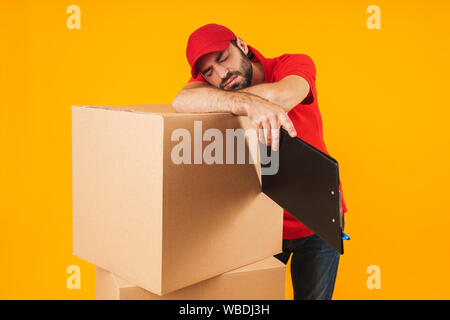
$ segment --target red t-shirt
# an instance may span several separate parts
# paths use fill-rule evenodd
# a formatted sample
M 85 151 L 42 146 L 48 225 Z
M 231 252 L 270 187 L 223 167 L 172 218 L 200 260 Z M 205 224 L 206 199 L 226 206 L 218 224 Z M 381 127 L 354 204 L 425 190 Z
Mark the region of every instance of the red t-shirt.
M 323 138 L 323 131 L 322 120 L 317 100 L 317 94 L 315 85 L 316 71 L 314 63 L 310 57 L 304 54 L 287 54 L 274 58 L 264 58 L 254 47 L 248 46 L 254 55 L 251 62 L 260 62 L 263 68 L 265 76 L 265 82 L 270 83 L 279 81 L 289 75 L 296 75 L 300 76 L 308 81 L 310 87 L 310 91 L 307 97 L 300 103 L 289 111 L 288 115 L 293 123 L 298 137 L 325 153 L 328 154 Z M 284 210 L 283 233 L 283 239 L 293 239 L 305 237 L 314 234 L 308 228 L 285 210 Z M 344 214 L 347 210 L 342 191 L 342 187 L 340 183 L 339 188 L 341 192 L 341 202 Z M 196 81 L 208 82 L 199 74 L 196 78 L 191 77 L 189 82 Z

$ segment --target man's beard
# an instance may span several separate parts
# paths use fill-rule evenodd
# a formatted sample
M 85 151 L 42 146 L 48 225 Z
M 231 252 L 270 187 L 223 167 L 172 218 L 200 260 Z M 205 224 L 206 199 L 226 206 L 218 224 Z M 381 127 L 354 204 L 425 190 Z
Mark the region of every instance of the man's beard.
M 227 90 L 237 90 L 249 87 L 251 85 L 252 75 L 253 74 L 252 65 L 248 57 L 244 54 L 242 50 L 238 48 L 239 52 L 241 53 L 240 70 L 241 71 L 236 71 L 230 72 L 226 78 L 224 79 L 220 85 L 220 88 L 223 89 L 226 82 L 231 78 L 236 75 L 240 76 L 244 79 L 241 83 L 237 83 Z

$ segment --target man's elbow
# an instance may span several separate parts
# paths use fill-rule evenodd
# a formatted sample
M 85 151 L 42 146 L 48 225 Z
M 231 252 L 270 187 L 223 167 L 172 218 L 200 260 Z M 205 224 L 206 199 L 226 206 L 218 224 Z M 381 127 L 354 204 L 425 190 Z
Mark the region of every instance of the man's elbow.
M 308 82 L 305 78 L 299 76 L 293 75 L 287 77 L 280 81 L 284 85 L 276 94 L 277 103 L 282 106 L 285 111 L 288 112 L 295 107 L 304 101 L 307 97 L 310 91 L 310 86 Z
M 299 94 L 285 98 L 283 102 L 282 103 L 283 108 L 288 112 L 292 109 L 300 104 L 302 104 L 308 96 L 309 92 L 309 84 L 306 90 L 302 92 L 300 90 Z
M 172 105 L 176 112 L 181 113 L 187 113 L 192 112 L 192 101 L 195 101 L 195 97 L 199 95 L 196 94 L 197 88 L 206 87 L 211 86 L 203 82 L 197 81 L 193 81 L 195 82 L 190 82 L 183 87 L 177 94 L 172 102 Z
M 171 104 L 174 109 L 177 113 L 181 113 L 186 112 L 186 107 L 183 101 L 182 94 L 181 92 L 176 95 Z

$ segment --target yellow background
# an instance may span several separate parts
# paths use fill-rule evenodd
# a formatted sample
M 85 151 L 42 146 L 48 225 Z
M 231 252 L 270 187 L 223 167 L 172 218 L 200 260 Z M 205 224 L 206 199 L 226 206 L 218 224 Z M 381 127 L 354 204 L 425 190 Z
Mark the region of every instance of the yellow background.
M 0 299 L 81 299 L 93 298 L 95 267 L 71 255 L 71 104 L 141 104 L 170 103 L 177 92 L 190 79 L 185 53 L 187 37 L 197 27 L 212 22 L 226 25 L 268 58 L 287 53 L 307 53 L 316 62 L 318 99 L 323 118 L 325 139 L 329 152 L 339 161 L 344 194 L 349 209 L 346 219 L 346 231 L 352 237 L 341 260 L 334 299 L 449 299 L 449 196 L 449 107 L 448 98 L 450 2 L 446 0 L 362 1 L 150 1 L 95 1 L 91 0 L 51 1 L 26 1 L 4 0 L 0 2 L 0 33 L 2 42 L 0 72 L 1 126 L 0 255 Z M 81 30 L 69 30 L 66 26 L 67 6 L 77 4 L 81 10 Z M 81 290 L 68 290 L 66 268 L 70 265 L 81 266 Z M 374 4 L 381 8 L 381 30 L 369 30 L 366 25 L 368 6 Z M 369 265 L 378 265 L 381 271 L 381 289 L 369 290 L 366 284 Z M 287 275 L 287 298 L 292 298 L 290 279 Z

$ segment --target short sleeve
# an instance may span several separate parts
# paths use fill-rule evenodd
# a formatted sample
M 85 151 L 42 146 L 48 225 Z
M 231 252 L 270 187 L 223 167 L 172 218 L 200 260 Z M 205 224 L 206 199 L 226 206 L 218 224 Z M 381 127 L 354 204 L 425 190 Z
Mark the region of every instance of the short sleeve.
M 277 66 L 277 77 L 276 81 L 278 81 L 289 75 L 298 75 L 303 77 L 309 82 L 314 82 L 316 78 L 316 70 L 315 65 L 312 59 L 308 55 L 302 54 L 291 54 L 289 55 L 284 55 L 279 58 L 279 62 Z
M 303 78 L 308 82 L 310 87 L 310 91 L 308 95 L 301 104 L 310 104 L 314 99 L 313 94 L 315 86 L 316 74 L 316 70 L 315 65 L 313 61 L 308 55 L 302 54 L 286 54 L 280 57 L 276 70 L 275 77 L 276 77 L 275 81 L 280 81 L 285 77 L 289 75 L 297 75 Z

